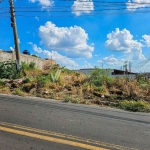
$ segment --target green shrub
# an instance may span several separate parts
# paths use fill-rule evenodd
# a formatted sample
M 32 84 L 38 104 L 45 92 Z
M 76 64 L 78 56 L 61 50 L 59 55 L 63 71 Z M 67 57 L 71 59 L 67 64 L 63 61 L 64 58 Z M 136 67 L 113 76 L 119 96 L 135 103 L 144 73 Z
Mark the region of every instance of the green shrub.
M 34 62 L 30 62 L 29 67 L 30 70 L 35 70 L 35 63 Z
M 21 75 L 21 69 L 20 72 L 17 71 L 16 64 L 14 61 L 8 61 L 6 62 L 0 62 L 0 78 L 4 78 L 11 79 L 19 78 Z
M 147 102 L 137 101 L 131 100 L 133 101 L 129 101 L 125 100 L 127 101 L 123 101 L 119 103 L 121 105 L 119 106 L 121 109 L 137 112 L 150 112 L 150 106 Z
M 24 83 L 30 83 L 34 80 L 32 76 L 29 76 L 24 79 Z
M 107 90 L 106 86 L 103 85 L 103 86 L 96 87 L 96 91 L 101 92 L 99 93 L 103 93 L 107 92 Z
M 95 68 L 92 72 L 91 70 L 90 78 L 91 82 L 96 86 L 98 86 L 98 87 L 103 85 L 105 81 L 106 82 L 110 82 L 111 80 L 111 78 L 109 76 L 109 69 L 103 70 L 105 69 L 100 69 L 96 67 Z
M 35 67 L 35 63 L 34 62 L 30 62 L 30 64 L 28 64 L 24 62 L 22 62 L 21 65 L 23 70 L 35 70 L 36 68 Z
M 66 73 L 69 74 L 73 72 L 73 71 L 70 70 L 64 67 L 61 68 L 62 73 Z
M 5 84 L 5 82 L 0 79 L 0 86 L 4 86 Z
M 17 88 L 14 90 L 15 94 L 16 94 L 20 96 L 23 96 L 24 94 L 22 90 L 22 88 Z
M 74 98 L 70 96 L 66 96 L 64 102 L 68 102 L 75 103 L 75 104 L 79 103 L 79 99 L 78 98 Z
M 41 75 L 36 78 L 38 86 L 41 87 L 45 86 L 48 82 L 50 82 L 49 76 L 46 77 L 46 76 Z
M 66 95 L 64 102 L 71 102 L 72 98 L 73 97 L 67 96 Z
M 111 77 L 107 76 L 105 79 L 105 83 L 109 86 L 112 86 L 114 83 L 115 79 Z

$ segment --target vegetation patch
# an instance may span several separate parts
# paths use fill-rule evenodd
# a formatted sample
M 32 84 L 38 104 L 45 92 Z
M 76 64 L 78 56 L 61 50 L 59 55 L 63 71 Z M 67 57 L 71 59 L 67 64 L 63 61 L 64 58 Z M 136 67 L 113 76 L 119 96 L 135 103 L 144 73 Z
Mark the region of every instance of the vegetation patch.
M 24 96 L 28 95 L 30 96 L 34 96 L 46 98 L 50 98 L 60 100 L 64 100 L 64 102 L 67 102 L 79 104 L 91 104 L 110 107 L 113 107 L 136 112 L 136 111 L 143 112 L 150 112 L 150 80 L 147 80 L 142 76 L 134 80 L 131 80 L 127 78 L 123 78 L 117 77 L 118 78 L 113 78 L 109 76 L 109 70 L 104 70 L 97 68 L 93 69 L 90 75 L 87 75 L 72 71 L 64 67 L 60 67 L 59 65 L 55 65 L 45 69 L 40 70 L 35 67 L 35 63 L 31 62 L 30 64 L 22 63 L 22 66 L 19 72 L 16 70 L 16 66 L 14 62 L 10 61 L 11 62 L 0 62 L 0 93 L 13 94 Z
M 137 112 L 150 112 L 150 104 L 146 103 L 148 102 L 138 101 L 133 101 L 135 100 L 128 101 L 126 100 L 119 103 L 119 106 L 120 104 L 119 108 L 126 110 Z

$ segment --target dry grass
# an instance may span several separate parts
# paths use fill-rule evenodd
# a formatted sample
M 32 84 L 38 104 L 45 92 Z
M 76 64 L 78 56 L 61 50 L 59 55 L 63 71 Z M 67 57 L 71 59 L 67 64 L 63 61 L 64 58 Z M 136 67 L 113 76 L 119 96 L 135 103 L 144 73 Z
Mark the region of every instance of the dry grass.
M 52 82 L 50 74 L 56 72 L 56 68 L 55 70 L 51 69 L 48 70 L 34 70 L 26 71 L 25 69 L 24 82 L 18 87 L 20 88 L 10 88 L 1 83 L 0 89 L 0 93 L 13 94 L 15 94 L 23 96 L 30 95 L 47 98 L 51 98 L 60 100 L 64 100 L 67 102 L 86 104 L 95 103 L 101 105 L 111 105 L 116 106 L 120 104 L 123 106 L 125 104 L 123 103 L 119 103 L 118 101 L 120 98 L 123 102 L 125 99 L 130 101 L 134 99 L 143 100 L 143 98 L 150 96 L 150 81 L 148 81 L 145 85 L 145 82 L 141 84 L 139 82 L 122 78 L 110 79 L 112 78 L 106 78 L 102 85 L 96 86 L 93 82 L 88 79 L 91 79 L 87 76 L 83 74 L 79 74 L 74 72 L 62 72 L 57 82 Z M 123 107 L 121 108 L 124 109 Z

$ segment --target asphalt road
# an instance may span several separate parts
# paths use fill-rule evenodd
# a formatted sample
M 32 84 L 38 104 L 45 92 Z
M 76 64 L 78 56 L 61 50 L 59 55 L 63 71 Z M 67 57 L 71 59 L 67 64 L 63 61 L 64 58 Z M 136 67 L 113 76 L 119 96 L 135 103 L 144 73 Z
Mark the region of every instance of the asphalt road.
M 84 149 L 103 150 L 109 149 L 113 150 L 117 149 L 119 150 L 123 149 L 132 150 L 130 149 L 150 150 L 150 114 L 129 112 L 121 110 L 96 106 L 83 105 L 66 103 L 60 101 L 37 98 L 34 98 L 14 96 L 0 95 L 0 150 L 57 150 L 80 150 Z

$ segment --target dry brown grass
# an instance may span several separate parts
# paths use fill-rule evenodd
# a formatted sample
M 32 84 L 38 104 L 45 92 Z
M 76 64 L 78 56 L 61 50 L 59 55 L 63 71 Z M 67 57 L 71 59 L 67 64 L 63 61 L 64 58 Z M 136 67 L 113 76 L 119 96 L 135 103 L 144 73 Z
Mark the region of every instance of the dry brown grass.
M 28 95 L 54 99 L 70 101 L 70 102 L 88 104 L 93 101 L 99 102 L 96 104 L 103 105 L 109 105 L 112 101 L 117 107 L 118 102 L 118 98 L 122 99 L 122 100 L 126 99 L 130 100 L 135 98 L 140 100 L 140 99 L 150 96 L 150 86 L 144 84 L 142 85 L 135 81 L 122 78 L 118 78 L 110 80 L 103 82 L 103 85 L 99 86 L 94 85 L 89 79 L 89 77 L 83 74 L 80 74 L 72 72 L 68 73 L 66 72 L 62 72 L 60 77 L 58 81 L 57 82 L 53 82 L 50 78 L 50 73 L 52 72 L 53 73 L 57 71 L 55 70 L 32 70 L 24 72 L 27 74 L 24 77 L 26 82 L 22 83 L 19 88 L 15 88 L 13 89 L 8 87 L 2 86 L 0 88 L 0 93 L 11 94 L 15 94 L 23 96 L 27 96 Z M 149 83 L 150 85 L 150 80 Z
M 0 86 L 0 93 L 5 94 L 11 94 L 11 91 L 9 87 Z

